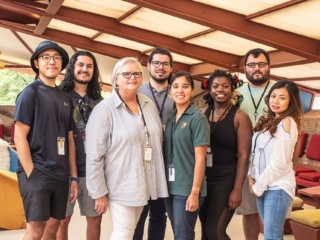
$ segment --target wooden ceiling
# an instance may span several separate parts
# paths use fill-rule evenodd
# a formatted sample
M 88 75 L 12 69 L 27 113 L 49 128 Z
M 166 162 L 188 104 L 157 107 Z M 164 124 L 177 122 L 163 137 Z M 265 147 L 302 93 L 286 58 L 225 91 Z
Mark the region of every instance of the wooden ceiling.
M 253 48 L 260 47 L 269 51 L 271 60 L 271 74 L 273 79 L 287 78 L 318 92 L 320 88 L 320 13 L 320 0 L 272 0 L 268 1 L 258 0 L 231 0 L 227 1 L 213 0 L 160 0 L 63 0 L 40 1 L 24 0 L 0 0 L 0 49 L 2 53 L 0 58 L 8 68 L 23 68 L 30 69 L 29 59 L 35 48 L 42 40 L 46 39 L 58 42 L 64 46 L 70 55 L 81 48 L 95 53 L 105 82 L 110 82 L 110 73 L 117 59 L 128 56 L 138 57 L 145 66 L 148 59 L 148 55 L 155 47 L 160 46 L 168 48 L 173 54 L 175 62 L 174 71 L 183 70 L 188 71 L 198 80 L 209 75 L 217 68 L 222 68 L 238 74 L 243 78 L 243 58 L 246 52 Z

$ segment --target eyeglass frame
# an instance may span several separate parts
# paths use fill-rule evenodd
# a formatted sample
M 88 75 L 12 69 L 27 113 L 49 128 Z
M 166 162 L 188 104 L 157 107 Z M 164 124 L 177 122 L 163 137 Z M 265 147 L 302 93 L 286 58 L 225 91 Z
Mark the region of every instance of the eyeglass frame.
M 151 61 L 151 65 L 152 63 L 153 67 L 158 68 L 162 65 L 163 68 L 167 68 L 171 67 L 171 66 L 170 62 L 165 62 L 155 61 Z M 164 64 L 168 64 L 169 65 L 164 65 Z M 157 65 L 159 66 L 155 66 L 155 64 Z
M 125 79 L 129 79 L 133 76 L 135 78 L 141 78 L 142 76 L 142 72 L 122 72 L 123 73 L 118 73 L 115 75 L 122 75 Z M 130 76 L 129 77 L 125 77 L 124 74 L 129 74 L 130 73 Z M 138 74 L 141 76 L 136 76 L 133 74 Z
M 47 54 L 42 54 L 44 55 L 39 55 L 38 58 L 42 58 L 43 61 L 47 63 L 48 63 L 52 60 L 55 62 L 63 61 L 63 56 L 59 55 L 57 55 L 51 56 Z M 44 59 L 44 57 L 49 57 L 49 59 L 47 60 Z
M 264 68 L 269 65 L 268 62 L 251 62 L 249 63 L 248 63 L 244 66 L 246 66 L 253 69 L 254 68 L 258 65 L 259 68 Z M 248 65 L 250 64 L 254 64 L 252 66 Z M 259 66 L 262 64 L 264 66 Z

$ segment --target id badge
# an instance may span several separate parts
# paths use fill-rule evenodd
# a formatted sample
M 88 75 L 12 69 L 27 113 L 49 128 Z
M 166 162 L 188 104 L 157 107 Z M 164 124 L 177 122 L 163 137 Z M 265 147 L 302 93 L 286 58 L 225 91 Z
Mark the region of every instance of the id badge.
M 169 182 L 171 182 L 175 181 L 175 169 L 173 165 L 170 165 L 168 169 L 168 173 L 169 179 L 168 177 Z
M 149 162 L 153 161 L 152 160 L 152 147 L 145 147 L 144 150 L 144 161 Z
M 213 165 L 212 157 L 212 153 L 207 153 L 206 164 L 207 167 L 212 167 Z
M 208 147 L 206 157 L 206 167 L 212 167 L 213 165 L 212 152 L 210 147 Z
M 85 138 L 83 139 L 84 145 L 84 151 L 86 154 L 86 139 Z
M 65 155 L 65 137 L 58 137 L 57 139 L 58 155 Z

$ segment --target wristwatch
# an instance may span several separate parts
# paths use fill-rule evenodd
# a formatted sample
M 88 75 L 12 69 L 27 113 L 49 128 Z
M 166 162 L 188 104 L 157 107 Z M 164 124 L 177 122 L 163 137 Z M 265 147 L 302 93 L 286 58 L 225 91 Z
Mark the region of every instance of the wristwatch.
M 76 181 L 78 184 L 80 181 L 81 180 L 77 177 L 71 177 L 71 181 Z

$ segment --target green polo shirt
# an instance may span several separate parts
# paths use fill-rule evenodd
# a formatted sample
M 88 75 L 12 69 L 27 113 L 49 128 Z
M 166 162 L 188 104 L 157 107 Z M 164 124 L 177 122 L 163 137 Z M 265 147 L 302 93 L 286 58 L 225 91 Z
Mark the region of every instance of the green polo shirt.
M 205 145 L 209 145 L 210 133 L 210 127 L 207 119 L 203 113 L 202 114 L 196 105 L 191 105 L 189 109 L 183 114 L 177 123 L 175 121 L 176 109 L 170 115 L 167 122 L 164 139 L 165 141 L 164 155 L 167 167 L 166 171 L 169 194 L 175 195 L 186 196 L 190 195 L 193 183 L 195 162 L 195 147 Z M 168 169 L 170 164 L 173 164 L 175 171 L 175 181 L 168 181 Z M 206 179 L 204 178 L 201 187 L 201 197 L 206 196 Z

